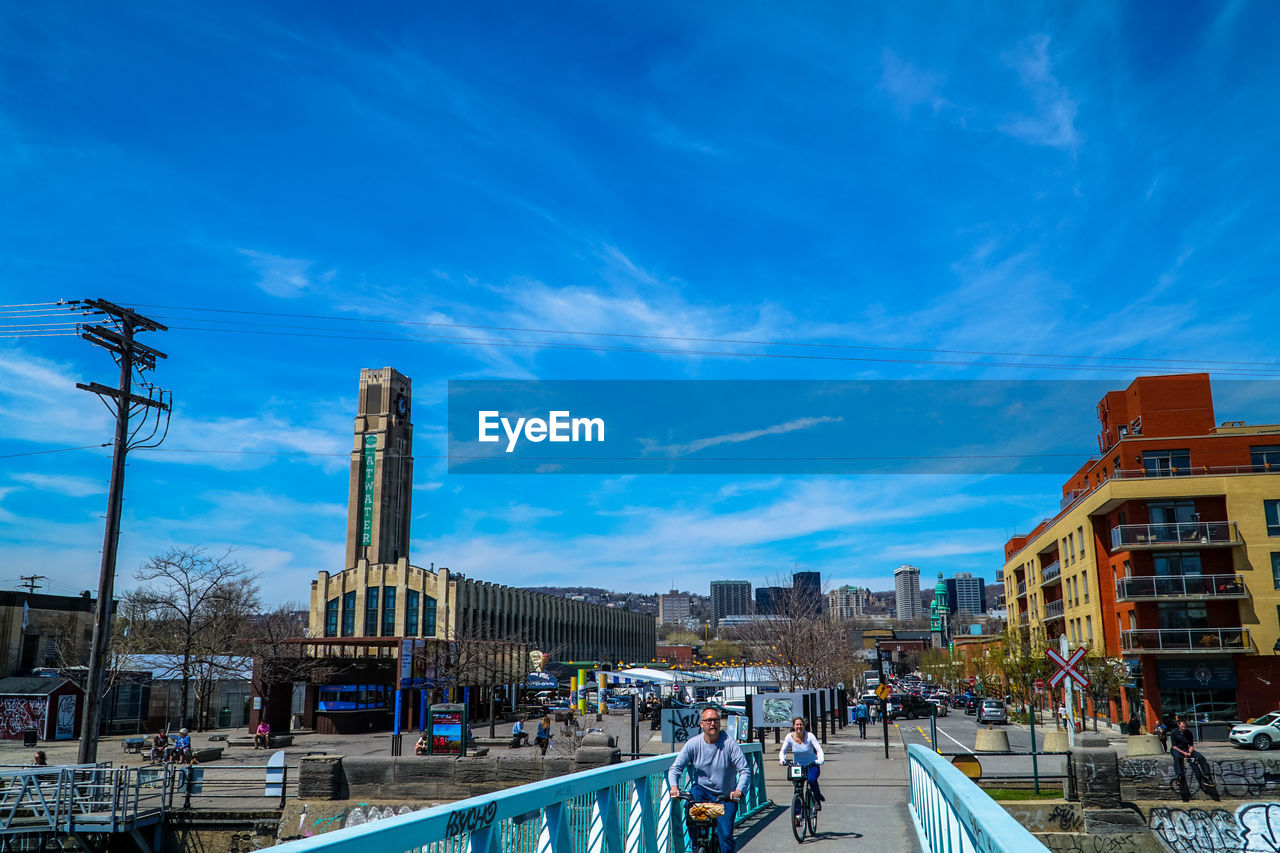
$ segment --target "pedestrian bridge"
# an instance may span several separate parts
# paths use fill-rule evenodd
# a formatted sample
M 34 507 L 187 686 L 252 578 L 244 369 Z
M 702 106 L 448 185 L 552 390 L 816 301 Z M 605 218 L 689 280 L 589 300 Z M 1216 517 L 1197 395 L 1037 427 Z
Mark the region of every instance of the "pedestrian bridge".
M 283 853 L 405 853 L 420 850 L 424 853 L 687 853 L 689 844 L 682 820 L 669 795 L 665 777 L 676 756 L 671 754 L 626 762 L 313 836 L 272 848 Z M 931 853 L 1040 853 L 1048 849 L 945 759 L 925 747 L 913 745 L 908 748 L 910 791 L 909 808 L 920 846 Z M 752 783 L 738 812 L 739 823 L 770 809 L 780 811 L 765 796 L 763 751 L 759 743 L 742 746 L 752 771 Z M 916 849 L 912 839 L 903 839 L 903 850 Z

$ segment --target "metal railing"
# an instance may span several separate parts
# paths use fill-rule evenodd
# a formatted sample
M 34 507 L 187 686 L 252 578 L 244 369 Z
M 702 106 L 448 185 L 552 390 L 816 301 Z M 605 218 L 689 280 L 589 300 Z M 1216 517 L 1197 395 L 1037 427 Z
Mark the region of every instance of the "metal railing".
M 1195 522 L 1121 525 L 1111 529 L 1112 549 L 1139 547 L 1176 546 L 1233 545 L 1241 543 L 1237 525 L 1232 521 L 1217 521 L 1213 522 Z
M 326 833 L 276 846 L 281 853 L 365 853 L 373 848 L 382 853 L 590 853 L 687 853 L 690 844 L 677 805 L 674 809 L 664 777 L 677 755 L 668 754 L 590 770 Z M 761 745 L 742 744 L 751 772 L 751 783 L 736 813 L 739 821 L 767 807 Z
M 1155 468 L 1115 469 L 1109 474 L 1109 479 L 1135 479 L 1198 476 L 1207 476 L 1280 473 L 1280 466 L 1269 464 L 1222 466 L 1183 466 L 1168 468 Z
M 909 744 L 908 749 L 910 794 L 909 810 L 922 847 L 932 853 L 1004 853 L 1011 850 L 1020 853 L 1038 853 L 1049 850 L 1002 807 L 942 756 L 919 744 Z
M 1027 589 L 1027 583 L 1025 580 L 1019 582 L 1017 587 L 1018 593 L 1017 592 L 1018 597 L 1022 597 L 1026 595 Z
M 1181 629 L 1134 629 L 1121 631 L 1121 649 L 1127 652 L 1189 652 L 1200 653 L 1225 652 L 1234 653 L 1255 651 L 1248 629 L 1241 627 L 1223 628 Z
M 1041 570 L 1041 585 L 1047 584 L 1060 578 L 1061 570 L 1061 565 L 1060 561 L 1055 561 Z
M 1241 574 L 1223 575 L 1177 575 L 1137 576 L 1118 579 L 1116 583 L 1116 601 L 1170 598 L 1204 598 L 1237 599 L 1248 598 L 1248 592 Z
M 1045 602 L 1044 608 L 1045 612 L 1045 619 L 1063 618 L 1064 614 L 1064 601 L 1061 599 Z
M 162 819 L 166 801 L 166 783 L 163 779 L 154 785 L 143 782 L 139 768 L 113 767 L 106 765 L 71 765 L 65 766 L 0 770 L 0 835 L 53 833 L 61 834 L 119 832 L 154 823 Z

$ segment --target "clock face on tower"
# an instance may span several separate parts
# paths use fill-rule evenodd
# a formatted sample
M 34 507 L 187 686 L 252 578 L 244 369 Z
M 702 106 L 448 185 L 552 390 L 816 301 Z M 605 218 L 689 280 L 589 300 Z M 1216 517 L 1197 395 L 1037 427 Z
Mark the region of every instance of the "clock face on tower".
M 396 396 L 394 403 L 394 410 L 397 415 L 403 418 L 407 416 L 408 410 L 408 401 L 404 394 L 401 393 Z

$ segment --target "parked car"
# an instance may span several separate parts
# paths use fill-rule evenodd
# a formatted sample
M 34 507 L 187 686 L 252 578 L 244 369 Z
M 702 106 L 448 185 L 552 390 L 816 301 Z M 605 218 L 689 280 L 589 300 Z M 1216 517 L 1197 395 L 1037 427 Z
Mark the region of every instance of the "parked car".
M 933 705 L 918 697 L 911 694 L 896 694 L 888 700 L 887 712 L 890 719 L 927 717 L 933 714 Z
M 983 700 L 982 697 L 971 695 L 966 698 L 964 706 L 965 714 L 968 715 L 976 714 L 977 711 L 980 705 Z
M 1007 723 L 1008 719 L 1006 707 L 1002 701 L 994 699 L 982 699 L 976 713 L 976 722 L 981 723 Z
M 1274 745 L 1280 742 L 1280 712 L 1273 712 L 1254 719 L 1247 723 L 1234 726 L 1230 732 L 1229 739 L 1234 745 L 1243 747 L 1252 746 L 1264 751 L 1268 750 Z

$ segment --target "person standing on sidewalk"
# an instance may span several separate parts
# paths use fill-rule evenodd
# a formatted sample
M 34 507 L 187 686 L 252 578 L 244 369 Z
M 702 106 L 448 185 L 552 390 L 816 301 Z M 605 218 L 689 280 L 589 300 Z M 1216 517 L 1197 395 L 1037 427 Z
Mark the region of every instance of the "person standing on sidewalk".
M 866 729 L 868 718 L 868 711 L 865 703 L 859 702 L 855 710 L 855 717 L 859 730 L 861 739 L 866 739 Z

